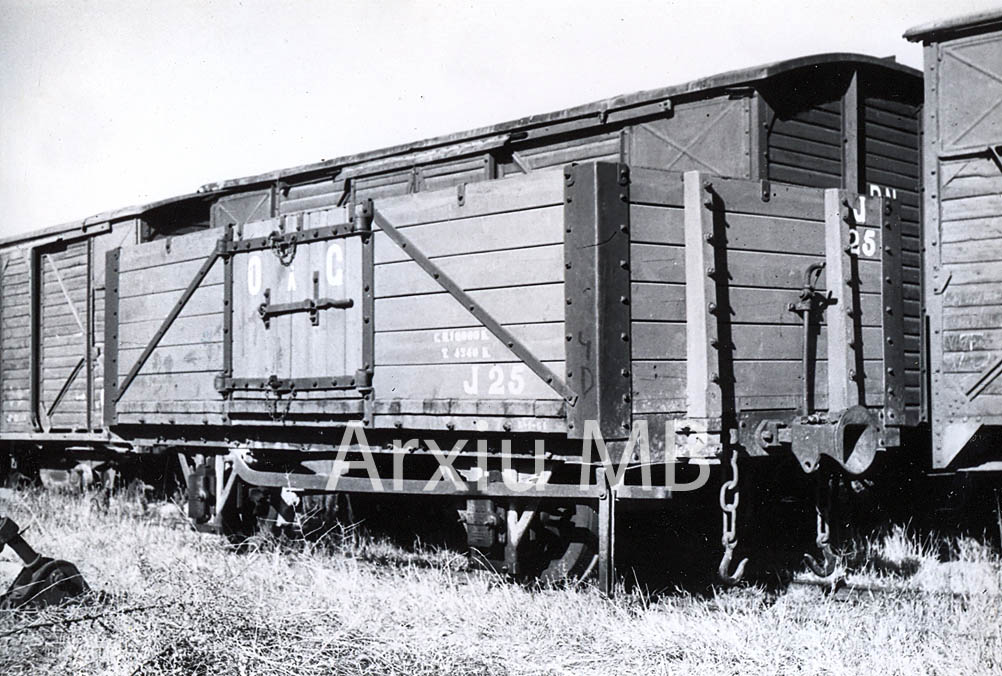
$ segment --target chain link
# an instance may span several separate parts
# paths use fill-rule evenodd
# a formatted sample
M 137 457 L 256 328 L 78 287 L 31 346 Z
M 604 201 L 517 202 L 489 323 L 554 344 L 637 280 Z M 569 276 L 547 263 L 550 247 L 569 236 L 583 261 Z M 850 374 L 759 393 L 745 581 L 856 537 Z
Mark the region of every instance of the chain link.
M 295 241 L 287 243 L 281 240 L 282 234 L 277 230 L 272 232 L 269 236 L 272 251 L 279 261 L 282 266 L 288 267 L 292 264 L 297 252 L 297 245 Z
M 820 562 L 810 554 L 805 555 L 805 561 L 810 569 L 818 576 L 824 578 L 829 577 L 837 571 L 838 558 L 830 546 L 831 535 L 830 531 L 832 506 L 833 476 L 823 475 L 817 479 L 815 504 L 816 512 L 816 544 L 823 557 Z
M 281 393 L 273 393 L 268 390 L 264 390 L 266 400 L 269 414 L 273 421 L 278 422 L 285 420 L 291 408 L 292 395 L 285 400 L 284 412 L 279 410 L 279 405 L 281 401 Z
M 730 456 L 729 462 L 731 471 L 731 477 L 722 483 L 719 498 L 719 502 L 722 513 L 722 543 L 725 548 L 732 549 L 737 545 L 737 511 L 740 499 L 739 486 L 739 475 L 736 449 L 728 449 Z M 731 493 L 731 500 L 728 500 L 728 493 Z

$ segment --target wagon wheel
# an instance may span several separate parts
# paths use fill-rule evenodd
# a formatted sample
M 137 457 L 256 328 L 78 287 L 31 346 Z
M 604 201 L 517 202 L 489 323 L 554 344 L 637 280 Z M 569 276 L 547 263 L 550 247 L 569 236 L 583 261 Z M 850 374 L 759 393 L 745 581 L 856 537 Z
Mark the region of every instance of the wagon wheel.
M 598 535 L 598 509 L 590 503 L 543 503 L 540 507 L 520 548 L 520 553 L 523 558 L 524 570 L 544 582 L 585 579 L 597 573 Z

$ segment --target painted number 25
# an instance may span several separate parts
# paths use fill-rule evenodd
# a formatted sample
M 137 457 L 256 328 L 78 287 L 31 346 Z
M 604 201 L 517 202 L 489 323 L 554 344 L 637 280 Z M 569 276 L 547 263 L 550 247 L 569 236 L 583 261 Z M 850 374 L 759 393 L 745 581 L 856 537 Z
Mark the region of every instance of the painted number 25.
M 486 375 L 486 383 L 481 383 L 481 365 L 473 364 L 471 368 L 470 378 L 463 382 L 464 393 L 471 395 L 479 395 L 484 384 L 489 395 L 519 394 L 525 389 L 525 381 L 522 364 L 514 364 L 506 367 L 498 364 L 491 365 Z
M 877 253 L 876 231 L 871 229 L 865 230 L 861 236 L 860 231 L 855 228 L 850 231 L 850 239 L 849 246 L 851 254 L 872 257 Z

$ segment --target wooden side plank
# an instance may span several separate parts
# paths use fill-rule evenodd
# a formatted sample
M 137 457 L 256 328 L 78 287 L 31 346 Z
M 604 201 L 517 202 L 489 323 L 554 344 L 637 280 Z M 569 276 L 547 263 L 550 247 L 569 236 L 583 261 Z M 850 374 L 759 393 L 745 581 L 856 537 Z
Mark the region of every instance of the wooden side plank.
M 499 399 L 558 399 L 559 395 L 523 363 L 502 364 L 496 363 L 479 364 L 451 364 L 388 366 L 377 365 L 373 378 L 373 386 L 380 400 L 397 398 L 412 399 L 459 399 L 469 397 Z M 563 362 L 546 362 L 553 372 L 561 372 L 564 366 Z
M 535 172 L 528 175 L 509 178 L 499 181 L 484 181 L 466 185 L 460 198 L 458 191 L 445 190 L 383 198 L 379 200 L 379 212 L 396 227 L 467 218 L 508 211 L 514 211 L 563 204 L 563 173 L 559 167 Z
M 562 244 L 539 247 L 439 258 L 434 261 L 446 275 L 466 291 L 563 282 L 564 253 Z M 375 290 L 377 298 L 438 292 L 442 287 L 413 261 L 375 266 Z
M 563 243 L 563 210 L 558 206 L 511 212 L 412 226 L 406 229 L 407 238 L 430 258 L 534 247 L 551 244 Z M 410 258 L 382 232 L 376 232 L 374 238 L 376 264 L 406 261 Z
M 376 331 L 389 331 L 465 327 L 478 325 L 476 321 L 457 300 L 446 292 L 418 296 L 376 299 L 375 307 Z M 534 286 L 516 287 L 475 291 L 469 293 L 487 312 L 503 325 L 533 322 L 562 322 L 564 317 L 564 292 L 562 284 L 546 284 Z

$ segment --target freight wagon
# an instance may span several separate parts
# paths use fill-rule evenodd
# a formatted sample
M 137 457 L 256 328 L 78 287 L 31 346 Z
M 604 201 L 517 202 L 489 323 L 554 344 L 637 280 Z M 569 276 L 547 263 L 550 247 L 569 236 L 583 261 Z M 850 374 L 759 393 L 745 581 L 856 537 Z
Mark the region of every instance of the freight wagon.
M 0 439 L 21 461 L 155 452 L 177 454 L 187 480 L 190 517 L 203 530 L 244 532 L 295 497 L 324 492 L 430 494 L 460 499 L 469 546 L 512 575 L 597 575 L 603 589 L 612 586 L 616 507 L 701 487 L 712 473 L 724 516 L 722 577 L 733 580 L 740 467 L 749 462 L 796 462 L 806 473 L 865 472 L 880 458 L 929 453 L 929 414 L 939 395 L 928 387 L 926 353 L 936 361 L 942 333 L 925 334 L 920 203 L 922 77 L 892 60 L 833 53 L 782 62 L 393 148 L 203 186 L 193 194 L 108 214 L 0 243 L 3 296 L 0 308 Z M 817 542 L 832 569 L 823 495 Z
M 996 471 L 1002 468 L 999 446 L 1002 417 L 1002 297 L 1002 73 L 1002 11 L 994 11 L 914 28 L 905 37 L 924 44 L 925 82 L 924 144 L 923 149 L 925 284 L 926 311 L 929 324 L 932 442 L 932 468 L 941 469 L 964 467 Z

